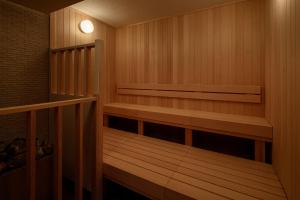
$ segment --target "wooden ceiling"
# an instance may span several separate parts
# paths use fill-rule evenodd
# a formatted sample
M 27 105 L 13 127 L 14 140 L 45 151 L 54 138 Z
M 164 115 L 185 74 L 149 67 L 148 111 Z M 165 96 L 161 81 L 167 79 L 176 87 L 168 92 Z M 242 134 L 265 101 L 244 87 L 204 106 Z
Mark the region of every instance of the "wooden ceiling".
M 59 9 L 66 7 L 79 2 L 83 0 L 8 0 L 10 1 L 24 6 L 32 9 L 46 13 L 48 13 L 48 14 Z
M 162 17 L 179 14 L 215 5 L 233 1 L 234 0 L 86 0 L 71 6 L 89 15 L 113 26 L 117 27 L 125 25 Z

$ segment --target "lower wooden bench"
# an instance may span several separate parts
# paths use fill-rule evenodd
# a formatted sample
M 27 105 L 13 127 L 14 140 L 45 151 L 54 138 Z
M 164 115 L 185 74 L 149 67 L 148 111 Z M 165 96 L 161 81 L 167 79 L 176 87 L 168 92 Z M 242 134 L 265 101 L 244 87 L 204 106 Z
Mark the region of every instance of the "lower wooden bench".
M 260 199 L 273 200 L 286 199 L 285 193 L 280 182 L 275 173 L 272 166 L 264 163 L 253 161 L 199 149 L 190 146 L 173 143 L 136 134 L 134 134 L 104 127 L 104 175 L 108 178 L 135 191 L 153 199 L 200 199 L 207 200 L 230 199 L 251 200 Z
M 105 116 L 109 115 L 123 117 L 138 120 L 138 130 L 139 134 L 143 134 L 143 122 L 151 122 L 161 124 L 171 125 L 185 128 L 185 144 L 192 145 L 192 130 L 200 130 L 218 134 L 227 135 L 243 138 L 252 139 L 255 141 L 255 159 L 258 161 L 265 161 L 265 142 L 272 142 L 272 126 L 264 118 L 239 115 L 228 114 L 181 109 L 170 108 L 162 107 L 120 103 L 110 103 L 104 105 L 104 110 Z M 105 123 L 107 123 L 107 118 L 104 118 Z

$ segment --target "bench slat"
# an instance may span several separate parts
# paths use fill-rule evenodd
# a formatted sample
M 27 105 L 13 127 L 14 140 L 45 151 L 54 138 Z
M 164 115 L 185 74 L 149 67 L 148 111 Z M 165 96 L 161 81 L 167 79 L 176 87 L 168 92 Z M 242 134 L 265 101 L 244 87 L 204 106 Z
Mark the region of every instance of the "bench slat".
M 268 171 L 266 169 L 272 169 L 272 165 L 247 160 L 199 149 L 192 147 L 160 140 L 144 136 L 108 128 L 104 128 L 104 175 L 109 178 L 133 190 L 151 198 L 158 199 L 247 199 L 258 199 L 275 200 L 286 199 L 285 194 L 279 181 L 272 170 Z M 253 174 L 249 169 L 251 162 L 254 166 L 261 166 L 262 171 L 257 167 L 255 170 L 262 173 Z M 212 160 L 222 158 L 227 161 L 223 167 L 220 162 L 212 162 Z M 260 176 L 266 173 L 267 177 Z M 240 165 L 244 161 L 244 165 Z

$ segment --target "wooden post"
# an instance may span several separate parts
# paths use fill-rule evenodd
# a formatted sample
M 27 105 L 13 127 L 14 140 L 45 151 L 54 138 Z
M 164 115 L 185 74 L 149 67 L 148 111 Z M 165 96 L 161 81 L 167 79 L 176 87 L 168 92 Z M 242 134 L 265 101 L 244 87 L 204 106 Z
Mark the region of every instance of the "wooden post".
M 93 174 L 92 179 L 92 200 L 102 200 L 103 196 L 102 195 L 103 187 L 102 189 L 103 179 L 103 157 L 102 153 L 103 147 L 103 108 L 105 88 L 105 80 L 104 57 L 104 46 L 103 41 L 99 40 L 95 40 L 95 70 L 97 74 L 96 79 L 98 82 L 98 86 L 95 87 L 95 91 L 98 95 L 97 100 L 94 104 L 95 122 L 94 141 L 93 145 L 94 149 L 92 169 Z
M 255 159 L 256 161 L 265 162 L 265 143 L 264 141 L 260 141 L 256 140 L 255 143 Z
M 35 200 L 36 198 L 36 111 L 30 111 L 28 112 L 27 113 L 27 132 L 26 139 L 27 145 L 26 143 L 27 155 L 27 161 L 26 159 L 27 167 L 27 183 L 26 185 L 28 194 L 28 200 Z
M 99 97 L 98 97 L 96 102 L 93 102 L 94 122 L 93 140 L 92 163 L 92 184 L 91 182 L 92 188 L 92 200 L 98 200 L 103 198 L 102 195 L 103 169 L 102 165 L 103 159 L 102 149 L 103 143 L 103 111 L 101 111 L 100 106 L 101 105 Z
M 55 123 L 55 132 L 54 151 L 54 199 L 57 200 L 61 200 L 62 198 L 62 142 L 63 122 L 62 116 L 63 108 L 61 107 L 56 107 L 54 111 Z
M 192 145 L 192 130 L 191 129 L 187 129 L 186 127 L 185 132 L 185 145 L 193 146 Z
M 108 127 L 109 127 L 109 116 L 104 114 L 103 117 L 103 126 Z
M 144 135 L 144 122 L 142 120 L 138 120 L 138 134 L 140 135 Z
M 78 200 L 82 200 L 83 195 L 82 191 L 83 187 L 83 125 L 84 127 L 83 120 L 83 105 L 84 104 L 80 103 L 76 105 L 76 151 L 76 163 L 75 182 L 75 199 Z

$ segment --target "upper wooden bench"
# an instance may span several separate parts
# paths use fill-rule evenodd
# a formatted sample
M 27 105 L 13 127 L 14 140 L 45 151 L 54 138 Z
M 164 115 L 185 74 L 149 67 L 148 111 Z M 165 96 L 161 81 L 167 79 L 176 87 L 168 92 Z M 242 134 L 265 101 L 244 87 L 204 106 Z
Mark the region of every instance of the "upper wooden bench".
M 256 151 L 257 157 L 261 156 L 263 157 L 256 160 L 264 160 L 264 142 L 272 142 L 272 126 L 263 118 L 247 116 L 228 114 L 191 110 L 170 108 L 162 107 L 120 103 L 110 103 L 104 105 L 104 114 L 134 119 L 139 120 L 141 124 L 144 120 L 145 121 L 176 126 L 186 128 L 186 143 L 191 145 L 191 130 L 198 130 L 211 132 L 213 133 L 229 135 L 237 137 L 252 139 L 256 141 Z M 139 128 L 142 129 L 143 125 L 139 125 Z M 143 129 L 138 131 L 142 133 Z

